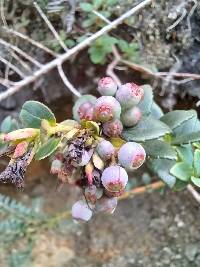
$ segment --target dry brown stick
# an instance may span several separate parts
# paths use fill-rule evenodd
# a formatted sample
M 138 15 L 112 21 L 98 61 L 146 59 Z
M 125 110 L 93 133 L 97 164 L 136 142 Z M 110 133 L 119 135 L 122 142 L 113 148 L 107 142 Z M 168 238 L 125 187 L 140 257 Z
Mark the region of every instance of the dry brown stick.
M 133 198 L 136 195 L 144 193 L 148 191 L 149 190 L 156 190 L 164 187 L 165 186 L 164 182 L 160 181 L 156 182 L 155 182 L 146 186 L 144 186 L 138 187 L 126 192 L 121 196 L 117 199 L 122 200 L 124 200 L 129 198 Z
M 200 204 L 200 195 L 190 183 L 187 187 L 188 190 L 192 195 L 196 201 Z
M 118 86 L 120 86 L 122 84 L 120 80 L 116 74 L 115 75 L 114 70 L 118 63 L 120 62 L 121 58 L 121 57 L 118 52 L 116 47 L 113 45 L 112 49 L 113 51 L 114 58 L 113 60 L 108 66 L 106 70 L 106 74 L 111 77 L 112 77 L 114 81 L 115 81 Z
M 71 49 L 70 49 L 65 53 L 57 57 L 57 58 L 46 64 L 38 70 L 31 75 L 27 77 L 19 82 L 14 86 L 10 87 L 7 91 L 0 94 L 0 101 L 12 95 L 17 92 L 23 87 L 33 82 L 41 76 L 45 74 L 62 63 L 67 60 L 73 55 L 79 51 L 85 48 L 89 45 L 95 40 L 104 34 L 108 32 L 120 24 L 126 19 L 140 10 L 151 3 L 153 1 L 151 0 L 145 0 L 139 4 L 131 9 L 115 20 L 101 29 Z

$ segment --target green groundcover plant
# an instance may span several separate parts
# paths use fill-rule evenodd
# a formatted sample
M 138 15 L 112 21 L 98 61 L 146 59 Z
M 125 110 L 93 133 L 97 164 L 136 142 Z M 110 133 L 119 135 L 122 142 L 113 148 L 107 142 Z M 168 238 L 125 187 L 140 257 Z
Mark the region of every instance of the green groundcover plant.
M 49 157 L 51 161 L 51 173 L 57 175 L 59 185 L 70 184 L 82 188 L 84 197 L 72 206 L 72 218 L 81 221 L 89 221 L 93 214 L 100 212 L 113 213 L 117 205 L 117 198 L 123 195 L 126 190 L 129 175 L 146 162 L 148 167 L 173 190 L 182 190 L 190 183 L 200 188 L 200 122 L 195 110 L 176 110 L 164 114 L 160 107 L 154 102 L 153 91 L 150 85 L 139 86 L 132 82 L 117 86 L 112 77 L 104 77 L 99 81 L 97 89 L 101 96 L 97 98 L 92 95 L 84 95 L 77 99 L 73 107 L 73 119 L 58 123 L 52 111 L 42 103 L 35 101 L 27 101 L 22 107 L 19 117 L 19 123 L 14 119 L 8 117 L 1 123 L 0 148 L 0 156 L 8 156 L 10 161 L 7 167 L 0 175 L 0 182 L 5 183 L 12 183 L 18 188 L 23 188 L 25 184 L 24 176 L 28 165 L 34 160 L 40 160 Z

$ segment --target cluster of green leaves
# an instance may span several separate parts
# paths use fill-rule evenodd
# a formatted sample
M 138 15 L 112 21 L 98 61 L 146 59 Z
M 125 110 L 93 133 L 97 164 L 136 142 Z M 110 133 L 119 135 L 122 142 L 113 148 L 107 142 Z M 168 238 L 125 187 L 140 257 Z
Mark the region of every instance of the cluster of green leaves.
M 134 141 L 141 142 L 145 149 L 148 156 L 148 164 L 153 171 L 170 187 L 176 190 L 184 188 L 187 184 L 191 182 L 200 187 L 200 174 L 199 170 L 200 162 L 199 144 L 200 138 L 200 122 L 195 110 L 175 110 L 164 115 L 160 108 L 153 100 L 153 91 L 149 85 L 144 86 L 145 96 L 139 106 L 143 113 L 143 116 L 141 120 L 135 127 L 124 130 L 123 135 L 124 139 L 128 141 Z

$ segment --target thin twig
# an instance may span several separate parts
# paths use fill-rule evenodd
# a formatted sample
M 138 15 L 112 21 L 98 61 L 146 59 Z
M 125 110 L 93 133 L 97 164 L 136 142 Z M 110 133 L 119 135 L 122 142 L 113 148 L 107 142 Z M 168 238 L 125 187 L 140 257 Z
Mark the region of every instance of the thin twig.
M 190 183 L 187 187 L 188 190 L 192 195 L 196 201 L 200 204 L 200 195 Z
M 14 65 L 12 63 L 1 57 L 0 56 L 0 61 L 3 62 L 6 66 L 10 66 L 8 67 L 10 68 L 18 74 L 21 78 L 25 78 L 26 77 L 25 74 Z M 1 93 L 0 95 L 1 97 Z
M 164 182 L 160 181 L 156 182 L 155 182 L 146 186 L 137 187 L 137 188 L 130 190 L 126 192 L 121 196 L 117 199 L 122 200 L 124 200 L 129 198 L 133 198 L 136 195 L 141 194 L 147 192 L 151 190 L 156 190 L 164 187 L 165 186 Z
M 191 18 L 194 13 L 195 9 L 197 8 L 198 4 L 196 0 L 193 0 L 194 4 L 189 13 L 187 17 L 187 22 L 189 31 L 191 32 L 192 28 L 191 30 L 191 21 L 190 23 Z
M 62 79 L 67 88 L 75 95 L 78 97 L 82 96 L 80 95 L 82 94 L 78 91 L 76 89 L 69 81 L 66 76 L 64 72 L 61 64 L 59 64 L 57 68 L 58 68 L 58 73 L 59 71 L 60 76 Z
M 29 65 L 21 59 L 18 55 L 13 52 L 15 51 L 12 51 L 12 58 L 13 58 L 18 62 L 20 63 L 22 67 L 28 71 L 30 73 L 32 73 L 32 71 Z
M 115 75 L 114 70 L 118 63 L 120 62 L 121 58 L 121 57 L 117 50 L 116 46 L 113 45 L 112 49 L 114 57 L 113 61 L 108 65 L 106 72 L 107 75 L 113 78 L 113 79 L 119 87 L 122 84 L 120 80 L 116 74 Z
M 74 47 L 70 49 L 65 53 L 57 57 L 57 58 L 46 64 L 38 70 L 32 75 L 28 76 L 24 79 L 17 83 L 17 85 L 10 87 L 7 91 L 0 94 L 0 101 L 1 101 L 9 96 L 10 96 L 17 92 L 23 87 L 33 82 L 41 76 L 45 74 L 62 63 L 67 60 L 73 55 L 79 51 L 83 49 L 89 45 L 95 40 L 104 34 L 110 31 L 114 28 L 120 24 L 126 19 L 140 10 L 151 3 L 153 1 L 151 0 L 145 0 L 125 13 L 121 16 L 92 35 Z
M 4 26 L 4 27 L 1 28 L 7 32 L 7 33 L 12 34 L 22 39 L 27 41 L 33 45 L 43 50 L 49 54 L 50 54 L 55 57 L 59 56 L 53 51 L 42 44 L 38 42 L 23 34 L 12 29 L 8 29 L 10 28 Z
M 0 77 L 0 84 L 4 85 L 6 87 L 10 87 L 12 84 L 14 86 L 16 83 L 7 79 L 4 79 Z
M 40 7 L 35 1 L 34 3 L 33 3 L 38 12 L 43 19 L 47 25 L 48 27 L 51 31 L 54 36 L 66 53 L 68 50 L 68 49 L 64 42 L 63 41 L 60 37 L 58 33 L 57 32 L 54 27 L 49 20 Z
M 169 26 L 166 30 L 166 32 L 169 32 L 173 29 L 183 20 L 187 13 L 186 9 L 184 7 L 181 15 L 171 26 Z
M 0 44 L 1 44 L 15 51 L 23 57 L 29 61 L 34 64 L 38 67 L 41 68 L 42 66 L 42 64 L 40 63 L 32 57 L 27 54 L 27 53 L 23 51 L 19 48 L 18 47 L 7 42 L 2 39 L 0 39 Z
M 2 21 L 4 26 L 8 26 L 7 23 L 4 12 L 4 0 L 0 0 L 1 3 L 0 8 L 0 12 Z

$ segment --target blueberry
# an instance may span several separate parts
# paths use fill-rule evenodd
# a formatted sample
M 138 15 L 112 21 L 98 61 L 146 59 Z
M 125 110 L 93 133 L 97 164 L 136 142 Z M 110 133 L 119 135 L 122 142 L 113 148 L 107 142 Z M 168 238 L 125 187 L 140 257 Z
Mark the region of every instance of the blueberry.
M 102 198 L 97 201 L 95 208 L 96 212 L 100 212 L 112 214 L 116 208 L 117 206 L 117 198 L 115 197 L 109 198 L 105 196 L 102 197 Z
M 118 119 L 114 119 L 114 120 L 106 122 L 103 125 L 103 132 L 106 136 L 111 137 L 119 137 L 121 134 L 123 129 L 123 125 L 121 121 Z
M 75 103 L 73 107 L 73 118 L 78 122 L 82 120 L 82 119 L 91 120 L 93 119 L 93 107 L 96 100 L 96 97 L 95 97 L 91 95 L 83 95 L 85 96 L 81 96 Z
M 90 220 L 92 216 L 92 212 L 90 208 L 88 206 L 86 202 L 82 200 L 80 200 L 76 202 L 72 207 L 72 215 L 73 219 L 80 221 L 88 221 Z
M 106 140 L 102 140 L 98 145 L 96 149 L 97 149 L 97 152 L 102 159 L 105 160 L 111 159 L 111 157 L 115 154 L 115 150 L 114 146 L 110 142 Z
M 101 178 L 102 183 L 106 190 L 110 192 L 119 192 L 124 189 L 128 181 L 128 175 L 125 169 L 119 166 L 115 165 L 116 166 L 111 166 L 106 168 L 103 172 Z
M 133 142 L 127 142 L 126 144 L 122 145 L 118 152 L 118 158 L 119 162 L 122 166 L 128 170 L 131 170 L 139 168 L 144 162 L 146 157 L 146 154 L 144 149 L 140 144 Z
M 141 100 L 143 98 L 144 92 L 143 88 L 133 83 L 127 83 L 125 84 L 120 86 L 116 93 L 116 99 L 118 100 L 122 107 L 122 109 L 128 109 L 132 107 L 137 105 Z
M 99 199 L 101 198 L 103 194 L 103 190 L 102 188 L 98 188 L 94 185 L 90 185 L 92 186 L 87 186 L 85 189 L 85 197 L 87 201 L 93 204 Z
M 134 126 L 138 123 L 142 116 L 142 114 L 139 108 L 135 106 L 130 109 L 128 109 L 122 112 L 121 116 L 121 120 L 124 126 L 126 127 L 130 127 Z
M 108 96 L 114 96 L 117 90 L 117 85 L 111 77 L 105 77 L 101 79 L 100 79 L 98 83 L 98 90 L 101 95 Z
M 106 122 L 116 118 L 120 118 L 121 112 L 121 107 L 119 103 L 114 97 L 110 96 L 103 96 L 99 98 L 98 98 L 95 103 L 94 106 L 94 116 L 96 121 L 102 122 Z

